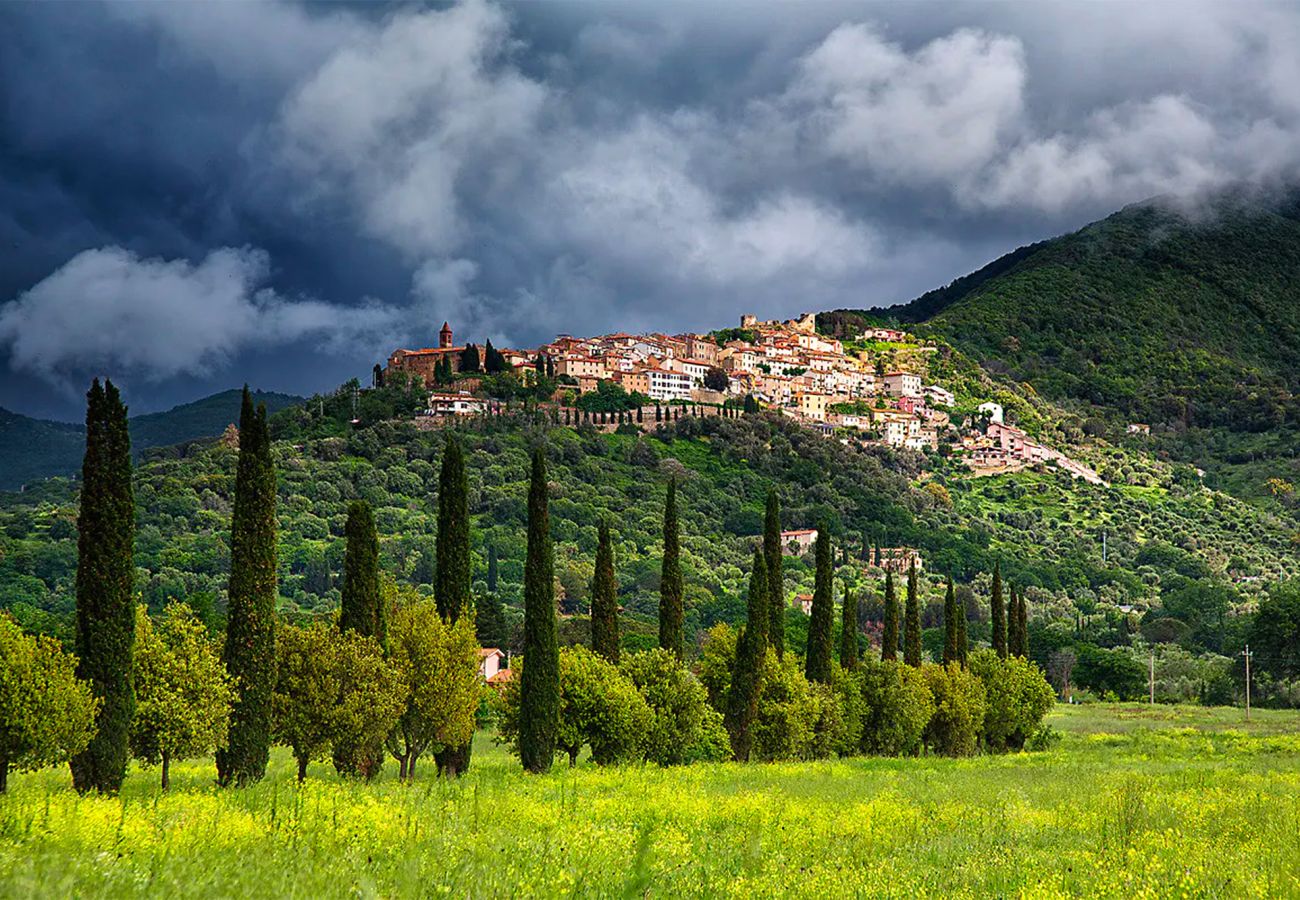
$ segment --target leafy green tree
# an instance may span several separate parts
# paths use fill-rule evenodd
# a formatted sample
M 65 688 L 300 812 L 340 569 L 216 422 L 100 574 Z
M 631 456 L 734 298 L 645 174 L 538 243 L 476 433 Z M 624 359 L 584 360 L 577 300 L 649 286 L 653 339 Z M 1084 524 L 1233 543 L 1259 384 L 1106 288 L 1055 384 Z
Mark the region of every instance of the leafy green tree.
M 453 623 L 472 608 L 472 570 L 468 486 L 462 443 L 451 433 L 447 434 L 440 472 L 436 545 L 437 553 L 437 573 L 434 585 L 435 600 L 440 614 Z M 434 754 L 440 772 L 457 777 L 469 768 L 472 742 L 459 747 L 447 747 Z
M 205 626 L 189 606 L 175 601 L 169 604 L 156 627 L 142 604 L 137 609 L 134 673 L 137 703 L 131 734 L 132 754 L 147 764 L 161 764 L 161 789 L 168 790 L 170 762 L 201 756 L 225 744 L 235 687 Z
M 812 604 L 805 664 L 805 674 L 810 682 L 829 683 L 830 679 L 833 648 L 833 579 L 832 556 L 828 526 L 822 522 L 815 544 L 815 583 Z
M 735 666 L 739 634 L 737 630 L 725 622 L 720 622 L 709 629 L 705 636 L 695 670 L 698 678 L 705 688 L 710 706 L 725 714 L 727 707 L 733 670 Z
M 273 694 L 273 731 L 276 742 L 290 747 L 298 766 L 298 781 L 304 780 L 309 762 L 324 758 L 331 747 L 334 734 L 333 703 L 343 690 L 338 681 L 340 671 L 335 659 L 336 633 L 321 621 L 306 628 L 284 624 L 277 633 L 277 672 Z
M 1006 609 L 1003 597 L 1003 588 L 999 562 L 995 562 L 990 603 L 991 607 L 992 646 L 999 657 L 1006 658 L 1008 652 L 1007 637 Z
M 768 649 L 767 630 L 770 594 L 766 581 L 766 565 L 762 547 L 755 549 L 748 595 L 747 621 L 738 638 L 734 668 L 728 689 L 724 721 L 734 759 L 741 762 L 748 761 L 751 748 L 751 727 L 756 713 L 762 678 L 762 665 Z
M 783 656 L 785 647 L 785 624 L 786 606 L 784 582 L 779 501 L 774 486 L 767 493 L 764 527 L 763 547 L 766 565 L 766 578 L 770 594 L 770 616 L 768 632 L 768 640 L 779 656 Z M 747 401 L 752 401 L 752 397 L 747 397 Z
M 129 732 L 136 702 L 131 676 L 135 632 L 133 543 L 136 530 L 127 411 L 111 380 L 102 387 L 96 378 L 87 396 L 86 439 L 78 529 L 78 561 L 76 573 L 76 646 L 78 678 L 89 682 L 98 701 L 94 733 L 89 743 L 70 759 L 74 785 L 78 791 L 116 792 L 121 787 L 127 765 Z
M 91 740 L 99 701 L 90 683 L 76 678 L 77 659 L 63 651 L 57 641 L 50 637 L 25 635 L 17 623 L 0 613 L 0 795 L 7 790 L 8 771 L 12 768 L 30 771 L 61 763 L 83 750 Z
M 959 620 L 964 617 L 964 610 L 960 610 L 959 606 L 956 600 L 951 574 L 948 579 L 944 608 L 945 641 L 942 659 L 944 664 L 961 662 L 960 639 L 960 629 Z
M 921 670 L 892 660 L 864 661 L 860 668 L 865 709 L 861 745 L 864 752 L 875 755 L 914 755 L 920 750 L 924 732 L 935 709 L 934 698 Z
M 561 651 L 560 659 L 561 711 L 558 744 L 568 754 L 571 767 L 575 765 L 578 753 L 584 744 L 590 745 L 593 759 L 599 766 L 642 759 L 654 717 L 652 711 L 634 684 L 608 659 L 580 646 Z
M 1260 602 L 1259 609 L 1250 632 L 1251 653 L 1257 654 L 1257 666 L 1279 679 L 1292 679 L 1300 676 L 1300 580 L 1292 580 L 1271 588 L 1267 597 Z
M 857 666 L 859 654 L 858 600 L 855 592 L 851 589 L 845 588 L 842 606 L 841 623 L 840 664 L 845 670 L 852 670 Z
M 528 507 L 528 536 L 524 592 L 525 609 L 524 636 L 524 656 L 527 664 L 521 675 L 520 758 L 526 771 L 536 773 L 548 771 L 553 763 L 559 722 L 558 650 L 557 646 L 553 576 L 554 563 L 550 530 L 545 450 L 540 442 L 533 451 Z
M 438 615 L 437 605 L 411 590 L 391 587 L 397 594 L 390 634 L 390 660 L 400 679 L 402 698 L 396 726 L 388 733 L 387 745 L 390 753 L 399 761 L 399 778 L 408 781 L 414 777 L 416 763 L 424 753 L 467 744 L 471 739 L 483 689 L 478 670 L 478 648 L 471 620 L 466 616 L 451 624 Z
M 916 568 L 914 560 L 909 569 L 904 620 L 904 659 L 907 664 L 916 667 L 921 665 L 922 657 L 921 634 L 922 630 Z
M 986 699 L 986 710 L 983 722 L 982 733 L 985 746 L 992 751 L 1020 750 L 1041 725 L 1042 720 L 1051 709 L 1055 700 L 1055 692 L 1038 667 L 1023 658 L 1014 656 L 1002 661 L 992 650 L 981 650 L 971 655 L 970 670 L 983 683 Z
M 881 652 L 881 660 L 896 661 L 899 645 L 899 610 L 895 592 L 892 571 L 887 571 L 885 583 Z
M 619 643 L 617 581 L 614 568 L 613 554 L 610 531 L 607 523 L 602 522 L 599 527 L 591 605 L 592 649 L 612 663 L 617 664 L 619 657 Z
M 498 552 L 495 545 L 488 545 L 487 557 L 486 587 L 489 594 L 496 595 L 498 588 L 498 580 L 499 576 L 498 571 Z
M 663 524 L 663 552 L 660 589 L 659 620 L 659 646 L 674 653 L 679 660 L 683 658 L 685 650 L 683 629 L 684 615 L 684 589 L 680 558 L 680 542 L 676 495 L 676 479 L 671 479 L 668 483 Z
M 373 513 L 369 504 L 362 499 L 349 503 L 345 528 L 345 553 L 339 624 L 341 631 L 353 631 L 364 636 L 375 637 L 382 647 L 386 642 L 387 614 L 381 597 L 379 571 L 379 546 Z
M 660 765 L 678 765 L 690 761 L 710 720 L 720 719 L 708 704 L 706 689 L 682 664 L 672 652 L 662 648 L 624 654 L 618 667 L 630 679 L 651 709 L 653 718 L 646 746 L 646 758 Z
M 470 541 L 470 522 L 468 508 L 468 488 L 462 443 L 450 432 L 445 443 L 439 479 L 437 528 L 437 572 L 435 582 L 435 597 L 441 616 L 454 621 L 472 606 L 472 571 Z
M 276 483 L 265 404 L 254 410 L 251 395 L 245 385 L 240 421 L 239 451 L 232 522 L 227 632 L 223 655 L 226 668 L 235 683 L 236 697 L 232 708 L 227 747 L 216 754 L 219 783 L 241 785 L 261 779 L 268 763 L 272 718 L 272 700 L 276 677 L 276 606 L 277 592 Z
M 977 750 L 987 710 L 984 683 L 971 672 L 962 669 L 956 664 L 923 666 L 921 672 L 934 699 L 935 709 L 924 731 L 925 744 L 933 753 L 950 756 L 969 756 Z
M 483 648 L 505 648 L 510 642 L 510 631 L 501 602 L 494 594 L 490 593 L 476 598 L 474 624 L 477 641 Z
M 817 724 L 822 712 L 819 697 L 814 691 L 815 685 L 808 681 L 794 656 L 782 659 L 770 654 L 764 665 L 764 674 L 756 718 L 752 727 L 752 755 L 762 761 L 811 759 L 815 754 Z

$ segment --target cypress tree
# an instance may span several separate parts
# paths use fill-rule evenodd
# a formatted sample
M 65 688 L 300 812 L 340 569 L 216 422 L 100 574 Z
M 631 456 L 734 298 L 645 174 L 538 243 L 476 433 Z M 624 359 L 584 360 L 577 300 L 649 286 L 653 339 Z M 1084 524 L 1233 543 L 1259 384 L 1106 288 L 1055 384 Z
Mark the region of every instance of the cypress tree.
M 231 714 L 227 747 L 215 756 L 221 785 L 244 785 L 264 776 L 269 754 L 272 695 L 276 676 L 275 637 L 277 587 L 276 560 L 276 484 L 265 406 L 253 407 L 251 395 L 245 385 L 240 421 L 239 450 L 232 524 L 227 634 L 223 655 L 228 673 L 237 680 Z
M 437 567 L 434 591 L 438 612 L 444 619 L 454 623 L 472 604 L 471 592 L 472 580 L 467 484 L 463 450 L 458 439 L 448 433 L 440 469 L 436 545 Z
M 992 647 L 1000 658 L 1007 658 L 1007 636 L 1006 609 L 1003 597 L 1002 581 L 1000 571 L 1000 562 L 995 562 L 995 567 L 993 575 L 991 603 Z
M 752 743 L 751 726 L 756 715 L 762 675 L 762 667 L 768 644 L 766 632 L 769 618 L 769 591 L 766 582 L 766 561 L 761 548 L 755 548 L 747 604 L 747 621 L 738 638 L 736 656 L 724 719 L 735 759 L 743 763 L 749 759 Z
M 498 554 L 495 545 L 489 545 L 488 550 L 486 581 L 487 593 L 494 595 L 497 593 L 498 579 Z
M 614 663 L 619 662 L 619 648 L 617 587 L 610 531 L 607 523 L 602 522 L 599 527 L 599 533 L 592 592 L 591 612 L 592 646 L 594 651 Z
M 961 662 L 959 619 L 953 581 L 950 573 L 948 580 L 944 608 L 945 640 L 943 655 L 943 661 L 945 665 L 955 662 Z
M 882 633 L 881 656 L 882 660 L 896 660 L 899 646 L 899 611 L 894 587 L 892 571 L 886 571 L 883 626 Z
M 375 637 L 383 647 L 387 642 L 387 618 L 381 601 L 379 571 L 379 547 L 374 518 L 369 503 L 360 500 L 349 503 L 345 531 L 345 552 L 343 582 L 341 594 L 339 627 L 343 631 L 355 631 L 362 635 Z
M 676 479 L 669 481 L 665 509 L 663 530 L 664 550 L 662 563 L 659 614 L 659 647 L 672 651 L 680 660 L 684 655 L 684 637 L 683 632 L 684 610 L 684 589 L 680 561 L 679 529 L 676 502 Z
M 500 602 L 493 593 L 476 598 L 475 623 L 476 638 L 480 646 L 498 648 L 506 646 L 510 638 L 508 625 Z
M 557 644 L 553 578 L 554 563 L 549 523 L 548 493 L 544 447 L 540 443 L 533 452 L 528 508 L 528 536 L 524 591 L 525 612 L 524 631 L 524 658 L 521 682 L 519 740 L 521 761 L 528 772 L 539 773 L 547 772 L 553 763 L 559 722 L 559 661 Z
M 843 668 L 850 669 L 855 668 L 858 662 L 858 601 L 855 593 L 846 588 L 842 605 L 841 637 L 840 652 L 840 663 Z
M 127 412 L 116 387 L 109 381 L 102 387 L 96 378 L 87 395 L 86 436 L 78 526 L 78 563 L 76 573 L 76 677 L 89 681 L 100 706 L 95 714 L 95 735 L 83 751 L 70 760 L 74 786 L 80 791 L 116 792 L 121 787 L 127 765 L 129 732 L 135 708 L 135 693 L 131 676 L 135 633 L 135 619 L 133 546 L 135 522 Z
M 1008 652 L 1010 656 L 1027 658 L 1028 654 L 1027 627 L 1027 609 L 1024 598 L 1023 590 L 1019 590 L 1013 585 L 1010 590 L 1010 603 L 1008 629 Z
M 783 566 L 779 501 L 774 486 L 767 493 L 763 545 L 766 567 L 765 579 L 769 592 L 769 625 L 767 630 L 769 643 L 774 647 L 779 657 L 783 656 L 785 646 L 785 630 L 786 608 L 782 566 Z
M 958 613 L 958 646 L 959 660 L 962 668 L 967 668 L 969 649 L 969 644 L 967 630 L 967 615 L 964 603 L 958 602 L 956 605 Z
M 349 504 L 345 532 L 346 542 L 339 625 L 341 632 L 354 631 L 362 635 L 376 638 L 382 648 L 387 646 L 387 618 L 381 601 L 378 562 L 379 549 L 373 514 L 366 501 L 354 501 Z M 339 739 L 334 742 L 332 757 L 336 770 L 342 775 L 361 775 L 368 779 L 377 775 L 382 765 L 384 751 L 382 745 L 360 746 L 354 741 Z
M 823 523 L 819 529 L 815 545 L 815 584 L 811 611 L 805 667 L 805 675 L 810 682 L 829 683 L 831 676 L 833 633 L 833 584 L 832 553 L 827 526 Z
M 916 667 L 921 665 L 922 650 L 921 637 L 921 621 L 915 560 L 909 568 L 904 622 L 904 659 L 907 664 Z
M 452 624 L 472 609 L 472 574 L 467 481 L 462 444 L 453 434 L 448 433 L 440 469 L 436 544 L 437 570 L 434 586 L 435 602 L 439 615 Z M 435 754 L 435 763 L 441 773 L 457 777 L 469 768 L 471 743 L 457 747 L 446 747 Z

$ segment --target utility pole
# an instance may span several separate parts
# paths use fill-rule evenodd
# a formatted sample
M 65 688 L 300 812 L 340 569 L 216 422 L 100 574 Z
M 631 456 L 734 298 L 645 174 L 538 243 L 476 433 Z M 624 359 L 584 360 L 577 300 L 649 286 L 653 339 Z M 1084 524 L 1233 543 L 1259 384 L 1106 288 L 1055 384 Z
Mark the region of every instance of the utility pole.
M 1155 692 L 1154 671 L 1154 651 L 1152 648 L 1150 651 L 1149 676 L 1149 686 L 1150 704 L 1154 705 Z
M 1103 540 L 1103 565 L 1108 564 L 1108 550 L 1107 533 L 1104 529 L 1102 534 Z
M 1250 669 L 1251 653 L 1248 643 L 1243 653 L 1245 660 L 1246 696 L 1246 720 L 1250 722 L 1251 714 L 1251 678 Z

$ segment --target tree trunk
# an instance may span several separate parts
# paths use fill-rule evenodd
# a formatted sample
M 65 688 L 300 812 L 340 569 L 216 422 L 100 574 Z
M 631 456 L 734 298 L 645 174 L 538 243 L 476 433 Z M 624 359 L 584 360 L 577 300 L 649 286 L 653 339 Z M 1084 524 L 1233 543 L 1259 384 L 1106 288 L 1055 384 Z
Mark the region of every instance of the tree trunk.
M 298 768 L 297 777 L 298 782 L 300 783 L 304 781 L 306 777 L 308 764 L 308 759 L 306 755 L 297 757 Z
M 161 755 L 161 789 L 165 791 L 169 790 L 170 784 L 169 773 L 170 755 L 167 751 L 163 751 Z
M 9 764 L 8 757 L 0 754 L 0 794 L 7 792 L 7 783 Z
M 399 764 L 399 781 L 404 782 L 408 781 L 408 762 L 409 756 L 404 755 L 397 757 Z
M 419 753 L 412 753 L 407 768 L 407 781 L 413 781 L 415 775 L 416 763 L 419 757 Z
M 569 748 L 567 751 L 569 758 L 569 764 L 571 768 L 576 767 L 576 762 L 578 755 L 578 748 Z

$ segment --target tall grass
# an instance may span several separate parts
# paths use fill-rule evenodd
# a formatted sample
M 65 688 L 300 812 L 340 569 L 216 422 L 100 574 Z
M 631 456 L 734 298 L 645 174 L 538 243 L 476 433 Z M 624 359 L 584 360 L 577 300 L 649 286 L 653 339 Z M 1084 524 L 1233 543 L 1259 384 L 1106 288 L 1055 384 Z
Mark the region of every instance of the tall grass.
M 277 752 L 267 780 L 242 792 L 215 788 L 210 760 L 176 765 L 169 794 L 156 788 L 156 771 L 132 772 L 120 797 L 78 797 L 63 769 L 12 778 L 10 796 L 0 800 L 0 897 L 219 896 L 223 897 L 446 896 L 1056 896 L 1300 896 L 1300 715 L 1276 713 L 1259 716 L 1249 730 L 1230 718 L 1198 723 L 1199 711 L 1159 709 L 1161 717 L 1143 721 L 1140 707 L 1061 708 L 1051 721 L 1066 737 L 1047 753 L 966 759 L 876 759 L 769 765 L 704 765 L 678 769 L 561 767 L 545 777 L 524 776 L 515 761 L 480 737 L 470 775 L 456 782 L 437 781 L 428 767 L 413 786 L 398 785 L 391 770 L 370 786 L 340 781 L 322 764 L 298 787 L 290 758 Z

